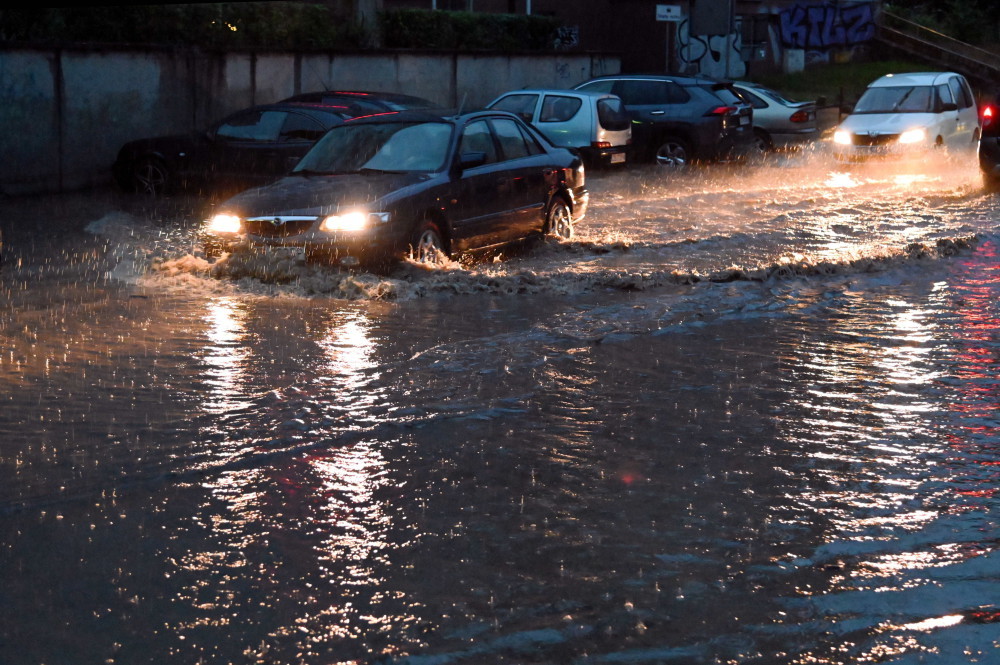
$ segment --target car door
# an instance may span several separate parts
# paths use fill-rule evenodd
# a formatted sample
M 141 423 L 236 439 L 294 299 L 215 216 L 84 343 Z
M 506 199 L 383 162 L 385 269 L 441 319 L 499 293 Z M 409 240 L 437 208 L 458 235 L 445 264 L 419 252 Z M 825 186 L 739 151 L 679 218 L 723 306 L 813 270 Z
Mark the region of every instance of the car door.
M 957 141 L 958 147 L 974 147 L 974 143 L 979 134 L 980 124 L 978 109 L 969 84 L 964 77 L 955 75 L 949 79 L 948 84 L 958 108 L 957 113 L 956 125 Z
M 462 251 L 490 244 L 496 228 L 509 211 L 503 207 L 507 203 L 505 183 L 502 177 L 503 165 L 499 163 L 497 147 L 492 131 L 486 119 L 479 119 L 471 122 L 464 127 L 458 145 L 456 159 L 459 164 L 465 158 L 476 157 L 478 162 L 463 169 L 458 175 L 458 193 L 451 206 L 452 238 L 453 250 Z
M 947 82 L 936 85 L 936 90 L 938 106 L 936 110 L 939 120 L 937 124 L 939 133 L 945 146 L 951 149 L 957 148 L 960 142 L 961 126 L 961 119 L 951 86 Z
M 500 206 L 504 211 L 490 237 L 493 243 L 507 242 L 524 237 L 541 230 L 546 199 L 546 176 L 552 172 L 543 149 L 533 137 L 512 118 L 495 118 L 490 120 L 500 148 L 500 164 L 503 168 L 497 173 L 499 194 L 501 198 Z
M 584 108 L 582 98 L 556 94 L 545 94 L 533 124 L 540 131 L 556 146 L 571 148 L 589 147 L 591 143 L 591 134 L 595 133 L 593 129 L 593 122 L 589 114 L 585 113 L 590 107 Z

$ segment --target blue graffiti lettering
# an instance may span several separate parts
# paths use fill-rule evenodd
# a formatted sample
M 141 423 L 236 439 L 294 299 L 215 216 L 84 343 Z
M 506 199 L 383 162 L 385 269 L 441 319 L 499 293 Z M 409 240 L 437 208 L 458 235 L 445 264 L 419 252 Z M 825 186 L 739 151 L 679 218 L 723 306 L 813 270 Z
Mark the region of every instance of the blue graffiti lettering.
M 869 41 L 874 37 L 875 31 L 872 3 L 867 2 L 848 5 L 828 4 L 795 5 L 779 13 L 780 36 L 783 45 L 787 48 L 799 48 L 817 50 L 853 45 Z

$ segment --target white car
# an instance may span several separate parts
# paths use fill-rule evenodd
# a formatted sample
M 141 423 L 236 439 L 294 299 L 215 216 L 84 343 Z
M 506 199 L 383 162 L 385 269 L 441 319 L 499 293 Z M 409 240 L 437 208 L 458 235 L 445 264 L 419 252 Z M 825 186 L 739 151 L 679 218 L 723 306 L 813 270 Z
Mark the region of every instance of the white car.
M 980 122 L 974 95 L 966 79 L 959 74 L 950 72 L 889 74 L 874 81 L 860 97 L 851 114 L 840 123 L 833 136 L 833 149 L 836 157 L 843 160 L 862 160 L 874 157 L 896 157 L 921 154 L 932 149 L 946 149 L 950 152 L 975 151 L 980 135 Z
M 756 83 L 740 81 L 734 81 L 733 86 L 741 96 L 746 98 L 753 107 L 752 121 L 758 148 L 764 151 L 797 147 L 811 142 L 818 138 L 820 134 L 817 123 L 816 106 L 815 101 L 792 101 L 774 90 Z
M 631 142 L 631 120 L 620 98 L 615 94 L 572 90 L 523 89 L 502 94 L 488 105 L 488 109 L 512 112 L 534 126 L 555 146 L 577 150 L 587 164 L 613 165 L 626 163 Z

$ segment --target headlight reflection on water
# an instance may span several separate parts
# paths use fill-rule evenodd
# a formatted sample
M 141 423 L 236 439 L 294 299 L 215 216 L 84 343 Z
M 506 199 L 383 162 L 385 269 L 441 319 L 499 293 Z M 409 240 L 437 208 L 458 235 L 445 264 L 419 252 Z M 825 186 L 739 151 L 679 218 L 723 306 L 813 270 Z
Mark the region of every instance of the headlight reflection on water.
M 209 301 L 205 319 L 208 325 L 206 332 L 208 338 L 203 357 L 208 388 L 204 404 L 207 411 L 217 413 L 226 412 L 249 403 L 239 387 L 245 374 L 250 353 L 246 339 L 247 313 L 243 305 L 234 298 L 226 297 Z

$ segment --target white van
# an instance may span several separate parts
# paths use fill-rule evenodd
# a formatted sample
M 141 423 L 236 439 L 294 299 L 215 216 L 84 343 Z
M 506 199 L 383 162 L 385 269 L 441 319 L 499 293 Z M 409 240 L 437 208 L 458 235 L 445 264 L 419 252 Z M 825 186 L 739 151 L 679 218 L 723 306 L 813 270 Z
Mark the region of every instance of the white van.
M 834 155 L 843 160 L 861 160 L 872 157 L 887 157 L 920 154 L 932 149 L 945 149 L 953 153 L 974 153 L 980 137 L 980 122 L 974 95 L 966 79 L 959 74 L 951 72 L 889 74 L 874 81 L 861 96 L 850 115 L 842 121 L 834 133 L 833 144 Z
M 631 121 L 620 98 L 614 94 L 558 89 L 526 89 L 505 93 L 490 103 L 488 109 L 512 112 L 535 127 L 556 146 L 578 150 L 587 164 L 613 165 L 626 163 L 631 142 Z

